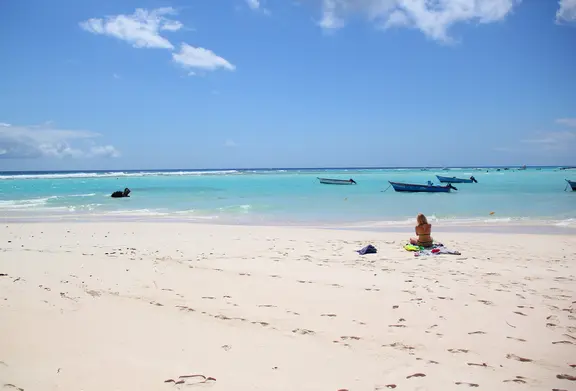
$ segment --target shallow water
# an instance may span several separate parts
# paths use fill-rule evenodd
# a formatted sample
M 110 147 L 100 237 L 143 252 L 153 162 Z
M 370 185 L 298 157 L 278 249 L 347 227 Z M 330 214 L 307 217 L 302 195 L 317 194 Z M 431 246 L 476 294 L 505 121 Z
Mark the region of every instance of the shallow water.
M 555 168 L 538 168 L 501 170 L 481 169 L 422 170 L 415 169 L 234 170 L 202 171 L 55 172 L 0 173 L 0 215 L 6 218 L 23 217 L 118 217 L 135 216 L 144 218 L 165 217 L 187 220 L 252 223 L 321 224 L 349 224 L 366 223 L 380 225 L 412 224 L 415 215 L 420 212 L 425 213 L 433 221 L 457 224 L 485 223 L 498 224 L 536 223 L 563 226 L 576 226 L 576 192 L 565 191 L 566 185 L 565 179 L 576 179 L 576 170 L 559 170 Z M 474 174 L 479 184 L 455 184 L 458 190 L 450 193 L 395 193 L 387 181 L 425 183 L 429 180 L 438 183 L 435 174 L 467 178 Z M 354 178 L 359 184 L 350 186 L 320 185 L 316 177 L 324 177 L 345 179 Z M 128 186 L 132 191 L 130 199 L 111 199 L 110 193 Z

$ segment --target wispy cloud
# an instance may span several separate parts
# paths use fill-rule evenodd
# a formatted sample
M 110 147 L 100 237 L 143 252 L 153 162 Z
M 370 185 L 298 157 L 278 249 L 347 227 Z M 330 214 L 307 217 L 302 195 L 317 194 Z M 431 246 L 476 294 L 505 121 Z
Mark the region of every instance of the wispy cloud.
M 558 125 L 559 124 L 572 127 L 576 127 L 576 118 L 560 118 L 562 119 L 558 119 L 555 121 Z
M 113 76 L 113 78 L 118 80 L 121 79 L 121 76 L 116 73 L 114 73 Z
M 425 0 L 322 0 L 322 17 L 318 24 L 325 29 L 335 29 L 342 28 L 349 17 L 358 15 L 384 29 L 404 27 L 418 29 L 431 39 L 444 42 L 452 42 L 453 38 L 447 33 L 454 24 L 471 22 L 484 23 L 490 23 L 503 20 L 521 0 L 439 0 L 435 1 Z
M 255 10 L 259 9 L 261 5 L 259 0 L 246 0 L 246 2 L 251 9 Z
M 234 147 L 238 146 L 236 142 L 235 141 L 231 139 L 227 139 L 226 141 L 225 139 L 224 146 L 227 147 Z
M 576 22 L 576 0 L 559 0 L 559 8 L 556 14 L 556 22 L 560 24 L 563 23 L 571 23 Z
M 576 131 L 555 131 L 551 132 L 540 132 L 536 134 L 532 138 L 521 140 L 522 143 L 535 145 L 537 148 L 547 150 L 572 150 L 576 145 Z
M 120 157 L 120 153 L 113 145 L 96 145 L 93 140 L 101 135 L 95 132 L 80 130 L 66 130 L 54 128 L 49 124 L 29 126 L 18 126 L 2 123 L 0 127 L 0 158 L 34 158 L 45 157 L 60 158 L 69 157 L 73 158 L 94 157 Z
M 136 48 L 150 48 L 173 49 L 174 47 L 171 42 L 160 34 L 163 31 L 173 32 L 179 30 L 183 27 L 182 23 L 176 20 L 169 19 L 166 15 L 173 15 L 177 13 L 172 7 L 165 7 L 152 10 L 140 9 L 136 9 L 134 13 L 129 15 L 122 14 L 103 18 L 92 18 L 80 23 L 80 26 L 85 30 L 94 34 L 110 36 L 124 41 Z
M 194 68 L 206 70 L 215 70 L 219 68 L 227 69 L 231 71 L 235 70 L 235 66 L 223 58 L 217 55 L 210 50 L 199 47 L 194 47 L 183 42 L 179 52 L 174 52 L 172 55 L 173 61 L 185 68 L 190 69 Z

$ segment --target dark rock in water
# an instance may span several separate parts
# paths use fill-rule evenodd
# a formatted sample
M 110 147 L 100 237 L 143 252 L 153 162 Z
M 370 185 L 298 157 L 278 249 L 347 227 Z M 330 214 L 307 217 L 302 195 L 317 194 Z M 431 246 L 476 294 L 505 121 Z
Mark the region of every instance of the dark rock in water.
M 113 198 L 117 198 L 130 197 L 130 189 L 126 188 L 125 187 L 124 191 L 116 191 L 111 194 L 112 199 Z

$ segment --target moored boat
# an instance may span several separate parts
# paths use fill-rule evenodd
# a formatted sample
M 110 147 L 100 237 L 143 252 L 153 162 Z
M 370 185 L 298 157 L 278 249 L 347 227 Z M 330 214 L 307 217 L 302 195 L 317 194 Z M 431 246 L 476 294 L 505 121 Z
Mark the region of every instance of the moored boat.
M 478 183 L 476 179 L 472 175 L 471 177 L 467 179 L 465 178 L 447 177 L 436 175 L 436 176 L 441 183 Z
M 322 184 L 344 185 L 349 185 L 358 184 L 352 179 L 345 180 L 339 179 L 319 178 L 317 178 L 320 182 Z
M 389 182 L 396 192 L 449 192 L 452 190 L 458 190 L 450 184 L 444 186 L 434 185 L 429 181 L 427 185 L 421 184 L 413 184 L 394 182 Z
M 570 187 L 571 187 L 572 191 L 576 191 L 576 181 L 573 181 L 566 179 L 567 182 Z

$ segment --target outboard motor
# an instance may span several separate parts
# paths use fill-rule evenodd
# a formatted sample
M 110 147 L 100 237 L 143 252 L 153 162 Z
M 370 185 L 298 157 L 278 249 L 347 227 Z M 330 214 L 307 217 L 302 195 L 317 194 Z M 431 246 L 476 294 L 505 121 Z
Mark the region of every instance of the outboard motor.
M 348 180 L 350 181 L 350 182 L 354 184 L 357 184 L 356 181 L 355 182 L 352 178 Z
M 473 183 L 478 183 L 474 176 L 472 176 L 471 175 L 470 180 L 472 180 Z
M 448 186 L 449 188 L 457 191 L 458 189 L 451 184 L 448 184 Z

